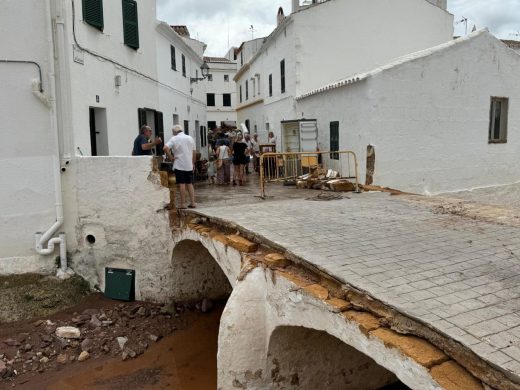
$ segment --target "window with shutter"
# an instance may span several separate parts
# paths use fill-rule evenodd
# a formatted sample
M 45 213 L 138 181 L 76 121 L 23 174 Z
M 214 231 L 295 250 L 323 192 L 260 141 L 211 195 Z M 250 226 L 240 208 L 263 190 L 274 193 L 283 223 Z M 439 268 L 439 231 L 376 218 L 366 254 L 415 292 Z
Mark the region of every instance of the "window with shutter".
M 171 45 L 170 47 L 171 51 L 171 69 L 176 70 L 176 52 L 175 47 Z
M 214 105 L 215 107 L 215 94 L 213 93 L 207 93 L 207 106 L 213 107 Z
M 102 0 L 83 0 L 82 4 L 83 12 L 83 21 L 88 24 L 92 26 L 97 28 L 102 31 L 104 27 L 103 12 L 103 4 Z
M 281 84 L 281 93 L 285 93 L 285 60 L 282 60 L 280 63 L 280 68 L 281 80 L 280 78 Z
M 122 0 L 123 21 L 124 41 L 125 44 L 130 47 L 137 50 L 139 47 L 138 17 L 137 6 L 136 1 L 132 0 Z
M 223 106 L 226 107 L 231 107 L 231 94 L 227 93 L 224 93 L 223 96 Z
M 337 121 L 333 121 L 335 122 L 330 122 L 330 150 L 333 151 L 338 151 L 339 149 L 339 122 Z M 339 160 L 339 153 L 330 153 L 330 158 L 335 160 Z

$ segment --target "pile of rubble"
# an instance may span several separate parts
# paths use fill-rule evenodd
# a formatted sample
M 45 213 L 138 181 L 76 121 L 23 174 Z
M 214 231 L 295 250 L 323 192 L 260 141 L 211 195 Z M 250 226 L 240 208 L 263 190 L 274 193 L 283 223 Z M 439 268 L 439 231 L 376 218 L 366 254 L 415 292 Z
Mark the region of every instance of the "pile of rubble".
M 296 186 L 299 188 L 312 189 L 316 189 L 324 191 L 333 191 L 337 192 L 356 191 L 356 184 L 345 178 L 340 177 L 339 173 L 331 169 L 326 170 L 320 167 L 313 169 L 310 173 L 297 177 Z
M 178 328 L 184 326 L 180 316 L 186 310 L 191 308 L 187 305 L 159 305 L 148 303 L 121 303 L 110 309 L 87 309 L 79 313 L 73 313 L 69 319 L 52 321 L 43 319 L 34 322 L 31 329 L 25 329 L 15 337 L 0 340 L 0 383 L 13 380 L 20 375 L 41 372 L 61 366 L 105 356 L 115 357 L 120 356 L 122 360 L 133 358 L 143 353 L 151 344 L 168 335 Z M 195 307 L 199 310 L 208 312 L 214 304 L 206 299 Z

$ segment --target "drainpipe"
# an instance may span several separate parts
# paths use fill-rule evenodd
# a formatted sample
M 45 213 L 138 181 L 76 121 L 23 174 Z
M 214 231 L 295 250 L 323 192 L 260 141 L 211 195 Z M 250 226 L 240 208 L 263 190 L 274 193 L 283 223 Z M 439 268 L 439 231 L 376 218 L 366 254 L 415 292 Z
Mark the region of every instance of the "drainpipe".
M 61 176 L 59 139 L 60 133 L 57 119 L 56 88 L 53 45 L 52 24 L 51 0 L 47 0 L 46 17 L 52 27 L 48 29 L 49 59 L 49 100 L 51 107 L 51 111 L 50 120 L 55 149 L 57 154 L 53 158 L 54 185 L 56 216 L 56 221 L 45 233 L 37 232 L 35 235 L 35 244 L 36 252 L 41 255 L 49 255 L 53 253 L 56 244 L 60 245 L 60 268 L 57 275 L 62 278 L 66 278 L 72 274 L 71 270 L 67 269 L 66 238 L 64 233 L 60 233 L 58 237 L 51 238 L 63 224 L 63 210 L 62 193 Z M 61 40 L 57 39 L 56 45 L 63 44 L 63 36 Z M 63 51 L 57 48 L 58 57 Z M 64 58 L 58 58 L 58 61 L 64 61 Z M 58 24 L 57 24 L 56 32 L 58 36 Z M 59 32 L 63 34 L 63 29 Z M 60 124 L 64 123 L 60 120 Z

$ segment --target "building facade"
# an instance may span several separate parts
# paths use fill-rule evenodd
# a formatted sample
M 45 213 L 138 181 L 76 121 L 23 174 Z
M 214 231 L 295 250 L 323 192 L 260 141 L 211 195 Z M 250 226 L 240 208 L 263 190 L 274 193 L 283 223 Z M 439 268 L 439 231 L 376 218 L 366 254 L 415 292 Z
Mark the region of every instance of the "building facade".
M 82 261 L 99 265 L 115 264 L 140 266 L 140 260 L 147 258 L 163 265 L 171 261 L 171 233 L 167 213 L 157 213 L 169 200 L 168 190 L 160 186 L 149 157 L 131 157 L 133 142 L 142 124 L 149 124 L 157 136 L 168 140 L 173 123 L 181 123 L 196 140 L 201 150 L 206 136 L 206 96 L 204 84 L 195 82 L 200 73 L 204 44 L 195 42 L 190 44 L 167 24 L 156 20 L 155 2 L 84 0 L 24 0 L 5 3 L 0 18 L 0 27 L 4 33 L 0 46 L 2 54 L 0 78 L 3 87 L 0 96 L 4 132 L 9 133 L 9 147 L 4 147 L 0 167 L 4 170 L 6 183 L 0 193 L 0 273 L 51 272 L 55 269 L 55 256 L 65 257 L 80 270 Z M 25 24 L 11 16 L 24 14 Z M 140 269 L 151 278 L 157 271 Z M 150 238 L 155 244 L 147 247 L 142 242 Z M 160 144 L 155 153 L 163 154 Z
M 212 129 L 223 126 L 232 127 L 236 127 L 236 88 L 233 79 L 236 73 L 236 62 L 228 60 L 227 58 L 213 57 L 204 57 L 205 62 L 209 65 L 209 76 L 203 81 L 206 85 L 207 125 L 208 129 Z

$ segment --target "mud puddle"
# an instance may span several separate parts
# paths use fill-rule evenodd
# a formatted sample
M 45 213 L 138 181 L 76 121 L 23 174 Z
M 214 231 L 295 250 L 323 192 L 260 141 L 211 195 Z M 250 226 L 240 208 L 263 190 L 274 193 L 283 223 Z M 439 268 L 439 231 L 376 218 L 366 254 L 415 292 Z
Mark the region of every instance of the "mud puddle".
M 113 358 L 90 360 L 83 363 L 65 367 L 59 371 L 48 371 L 43 373 L 26 383 L 16 385 L 16 389 L 44 389 L 48 390 L 105 389 L 176 389 L 185 390 L 216 389 L 217 385 L 217 345 L 219 321 L 224 305 L 219 305 L 209 313 L 194 312 L 186 312 L 183 316 L 187 325 L 184 329 L 178 330 L 160 340 L 152 346 L 142 355 L 132 360 L 123 361 Z

